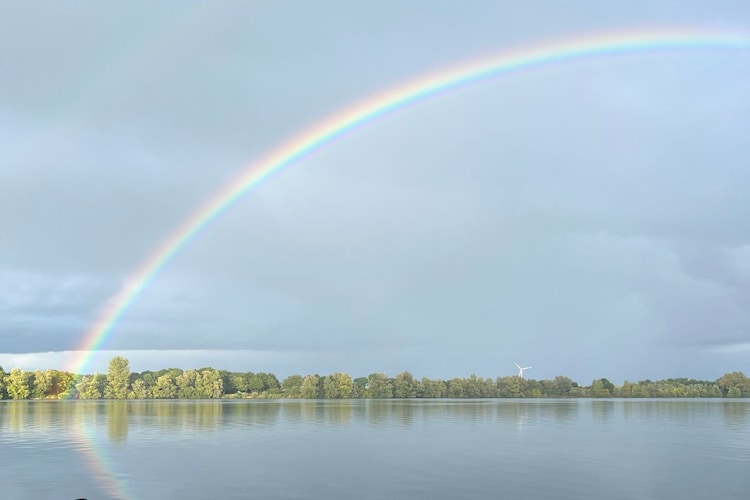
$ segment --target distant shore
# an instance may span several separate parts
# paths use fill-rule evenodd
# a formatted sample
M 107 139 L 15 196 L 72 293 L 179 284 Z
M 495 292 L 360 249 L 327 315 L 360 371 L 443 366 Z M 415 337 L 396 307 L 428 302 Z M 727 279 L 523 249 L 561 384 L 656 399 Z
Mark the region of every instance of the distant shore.
M 423 378 L 418 379 L 406 371 L 389 378 L 385 373 L 373 373 L 365 377 L 354 378 L 340 371 L 329 375 L 291 375 L 280 382 L 273 373 L 257 372 L 233 372 L 211 368 L 189 369 L 168 368 L 156 371 L 130 372 L 128 359 L 117 356 L 110 360 L 107 374 L 80 375 L 58 370 L 26 371 L 15 368 L 6 373 L 0 366 L 0 399 L 26 400 L 169 399 L 363 399 L 518 398 L 735 398 L 750 397 L 750 378 L 738 371 L 727 373 L 713 381 L 677 378 L 656 381 L 644 380 L 616 385 L 605 378 L 595 379 L 588 385 L 582 385 L 565 376 L 542 380 L 529 379 L 516 376 L 453 378 L 449 380 Z

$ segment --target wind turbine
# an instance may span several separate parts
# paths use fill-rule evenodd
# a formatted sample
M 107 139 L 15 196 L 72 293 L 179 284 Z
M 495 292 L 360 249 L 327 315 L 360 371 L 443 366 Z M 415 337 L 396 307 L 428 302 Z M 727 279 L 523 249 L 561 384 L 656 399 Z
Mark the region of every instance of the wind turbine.
M 518 378 L 523 378 L 523 371 L 527 369 L 531 369 L 533 367 L 522 367 L 516 363 L 514 362 L 515 365 L 519 370 Z

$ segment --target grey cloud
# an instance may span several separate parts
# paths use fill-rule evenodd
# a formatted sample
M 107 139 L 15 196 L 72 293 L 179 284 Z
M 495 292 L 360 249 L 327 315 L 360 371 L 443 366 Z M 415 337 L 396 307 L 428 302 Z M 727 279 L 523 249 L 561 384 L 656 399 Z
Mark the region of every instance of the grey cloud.
M 132 304 L 106 343 L 112 349 L 241 349 L 310 354 L 303 367 L 323 372 L 346 368 L 353 373 L 406 369 L 432 376 L 499 373 L 516 361 L 534 365 L 538 377 L 567 373 L 587 383 L 590 377 L 718 376 L 723 362 L 738 362 L 708 348 L 748 341 L 748 202 L 748 67 L 743 54 L 691 50 L 588 60 L 514 74 L 448 93 L 377 120 L 310 155 L 243 198 L 185 246 Z M 744 26 L 750 18 L 744 4 L 644 3 L 619 7 L 593 3 L 539 14 L 538 6 L 507 4 L 446 5 L 426 10 L 420 4 L 263 4 L 257 3 L 129 5 L 113 8 L 82 2 L 73 11 L 54 4 L 39 15 L 14 4 L 0 23 L 0 42 L 9 49 L 0 64 L 0 132 L 8 140 L 0 155 L 0 258 L 3 270 L 1 339 L 6 353 L 71 348 L 124 279 L 184 217 L 260 155 L 328 115 L 389 86 L 421 74 L 504 49 L 589 32 L 678 23 Z M 27 296 L 8 284 L 35 275 Z M 64 286 L 69 277 L 83 277 L 72 289 Z

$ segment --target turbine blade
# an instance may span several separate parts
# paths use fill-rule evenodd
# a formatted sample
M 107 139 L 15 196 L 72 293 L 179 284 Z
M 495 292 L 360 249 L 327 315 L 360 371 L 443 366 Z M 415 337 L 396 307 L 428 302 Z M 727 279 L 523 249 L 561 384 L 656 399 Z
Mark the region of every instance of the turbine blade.
M 515 366 L 520 369 L 521 369 L 521 366 L 514 362 Z

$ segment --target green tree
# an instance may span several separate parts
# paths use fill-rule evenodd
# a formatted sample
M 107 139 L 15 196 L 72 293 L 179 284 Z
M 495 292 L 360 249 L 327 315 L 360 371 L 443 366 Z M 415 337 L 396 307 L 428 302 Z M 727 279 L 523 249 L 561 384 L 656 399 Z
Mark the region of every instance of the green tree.
M 393 397 L 398 398 L 415 398 L 417 395 L 417 385 L 411 373 L 404 371 L 404 372 L 397 374 L 393 382 Z
M 338 386 L 332 375 L 330 375 L 323 378 L 323 399 L 336 399 L 340 397 L 339 395 Z
M 393 392 L 391 380 L 383 373 L 373 373 L 368 376 L 368 384 L 370 397 L 377 399 L 385 399 L 393 397 Z
M 147 388 L 151 388 L 155 386 L 156 382 L 156 377 L 154 373 L 150 371 L 143 371 L 138 378 L 142 380 Z
M 265 379 L 262 374 L 258 373 L 250 376 L 247 383 L 248 389 L 253 392 L 260 392 L 266 389 L 266 384 Z
M 368 379 L 367 377 L 359 377 L 353 380 L 353 392 L 352 397 L 361 398 L 369 398 Z
M 190 369 L 185 371 L 180 375 L 176 377 L 175 381 L 177 388 L 177 395 L 178 399 L 199 399 L 201 396 L 196 386 L 199 375 L 197 371 L 192 369 Z
M 83 376 L 80 381 L 76 385 L 76 389 L 78 393 L 78 397 L 81 399 L 99 399 L 102 397 L 102 393 L 97 382 L 96 375 L 92 376 Z
M 304 378 L 300 389 L 301 397 L 305 399 L 315 399 L 320 397 L 319 390 L 319 383 L 320 377 L 317 375 L 309 375 Z
M 597 379 L 592 382 L 591 391 L 593 398 L 607 398 L 611 397 L 611 393 L 604 381 L 607 379 Z
M 723 393 L 727 396 L 732 388 L 736 388 L 740 391 L 741 397 L 750 397 L 750 379 L 741 372 L 735 371 L 735 372 L 724 374 L 717 382 L 717 384 Z
M 130 368 L 128 360 L 120 356 L 116 356 L 109 361 L 107 379 L 107 385 L 105 393 L 107 398 L 116 399 L 126 399 L 129 387 Z
M 156 384 L 152 390 L 153 397 L 159 399 L 173 399 L 177 397 L 177 387 L 174 379 L 171 374 L 165 374 L 158 377 L 156 381 Z
M 453 398 L 462 398 L 466 397 L 466 386 L 465 379 L 457 377 L 455 377 L 448 382 L 448 397 Z
M 565 376 L 556 376 L 554 380 L 554 384 L 555 392 L 554 397 L 568 397 L 573 386 L 573 381 L 569 378 Z
M 238 392 L 244 393 L 249 392 L 250 388 L 247 377 L 242 374 L 236 374 L 231 376 L 231 383 L 234 388 Z
M 620 397 L 625 398 L 629 398 L 633 397 L 633 384 L 626 380 L 625 380 L 622 385 L 620 391 Z
M 522 397 L 521 380 L 524 380 L 516 376 L 505 376 L 496 378 L 496 382 L 498 389 L 498 396 L 502 398 L 517 398 Z
M 631 393 L 633 398 L 649 398 L 649 393 L 646 384 L 639 382 L 633 386 L 632 384 Z
M 30 394 L 30 384 L 31 372 L 26 372 L 14 367 L 6 377 L 6 390 L 9 397 L 13 399 L 27 399 Z
M 128 395 L 130 399 L 147 399 L 151 397 L 151 392 L 144 381 L 139 378 L 131 383 L 132 391 Z
M 49 392 L 58 398 L 60 394 L 65 393 L 70 390 L 73 383 L 73 374 L 69 372 L 56 370 L 50 370 L 53 385 Z
M 43 399 L 48 395 L 53 386 L 53 379 L 51 370 L 47 370 L 43 372 L 37 369 L 34 373 L 34 383 L 32 393 L 34 398 Z
M 287 397 L 292 398 L 301 398 L 301 388 L 303 381 L 302 375 L 295 374 L 287 377 L 281 384 L 282 390 Z
M 423 390 L 423 398 L 443 398 L 447 397 L 447 387 L 444 381 L 440 380 L 434 380 L 426 378 L 422 378 L 421 383 Z
M 353 381 L 349 375 L 346 373 L 335 372 L 332 376 L 332 378 L 335 383 L 337 387 L 338 397 L 342 399 L 348 399 L 353 397 L 354 387 Z
M 196 380 L 196 387 L 201 398 L 216 399 L 221 399 L 224 393 L 223 386 L 223 380 L 218 370 L 212 369 L 211 368 L 202 370 Z

